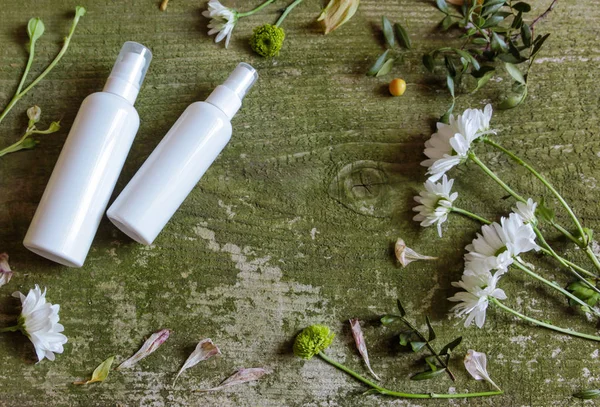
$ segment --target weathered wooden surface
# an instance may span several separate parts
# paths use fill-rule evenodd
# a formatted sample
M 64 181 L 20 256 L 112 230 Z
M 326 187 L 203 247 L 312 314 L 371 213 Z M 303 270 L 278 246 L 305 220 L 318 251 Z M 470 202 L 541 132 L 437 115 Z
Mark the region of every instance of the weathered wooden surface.
M 405 405 L 570 406 L 579 404 L 569 397 L 574 390 L 600 385 L 598 350 L 596 344 L 557 336 L 491 311 L 485 329 L 464 329 L 460 321 L 448 318 L 450 282 L 460 277 L 462 252 L 478 225 L 452 216 L 441 241 L 433 230 L 421 230 L 411 219 L 412 197 L 424 178 L 421 166 L 423 142 L 448 102 L 447 94 L 421 66 L 420 55 L 447 40 L 433 29 L 441 16 L 428 0 L 364 0 L 354 20 L 325 38 L 313 24 L 321 2 L 306 0 L 283 23 L 288 35 L 281 56 L 271 61 L 254 57 L 246 43 L 253 26 L 275 21 L 277 8 L 241 21 L 227 51 L 207 37 L 201 1 L 173 0 L 164 14 L 154 1 L 80 1 L 87 9 L 69 51 L 58 67 L 13 110 L 0 129 L 0 146 L 16 140 L 26 123 L 24 109 L 35 103 L 43 109 L 43 122 L 63 117 L 64 131 L 44 138 L 37 149 L 0 158 L 0 250 L 9 252 L 16 275 L 10 284 L 0 289 L 0 326 L 10 325 L 18 311 L 12 290 L 26 291 L 36 283 L 47 287 L 49 300 L 59 304 L 69 343 L 55 362 L 35 363 L 31 345 L 19 334 L 0 335 L 0 406 L 108 406 L 112 405 L 175 406 L 360 406 Z M 104 219 L 84 268 L 77 270 L 57 266 L 23 249 L 21 241 L 82 99 L 101 88 L 124 40 L 140 41 L 152 49 L 155 57 L 137 103 L 142 125 L 118 185 L 119 192 L 188 104 L 205 98 L 239 61 L 248 61 L 259 69 L 260 80 L 234 119 L 234 138 L 151 248 L 134 243 Z M 503 142 L 537 165 L 570 197 L 588 227 L 600 228 L 597 206 L 600 146 L 598 139 L 598 76 L 600 10 L 593 0 L 563 0 L 539 29 L 553 33 L 533 70 L 529 98 L 521 110 L 498 113 L 493 120 Z M 490 354 L 490 372 L 507 394 L 501 398 L 466 401 L 400 401 L 360 395 L 364 388 L 319 360 L 301 361 L 291 355 L 290 342 L 298 330 L 312 323 L 327 323 L 339 334 L 329 353 L 362 372 L 345 320 L 357 316 L 368 320 L 393 309 L 398 296 L 421 324 L 428 313 L 444 340 L 461 333 L 466 336 L 460 354 L 470 347 Z M 31 16 L 41 16 L 46 24 L 33 73 L 38 73 L 57 51 L 77 1 L 6 1 L 0 9 L 0 102 L 9 100 L 25 62 L 25 24 Z M 467 379 L 459 356 L 453 363 L 460 379 L 454 384 L 445 378 L 427 382 L 409 382 L 415 357 L 395 350 L 392 331 L 368 323 L 365 328 L 374 367 L 389 387 L 411 391 L 484 390 L 487 385 Z M 378 27 L 381 15 L 406 23 L 415 47 L 393 71 L 407 80 L 408 90 L 402 98 L 391 98 L 384 91 L 389 78 L 367 78 L 363 74 L 382 48 Z M 515 273 L 504 282 L 511 304 L 533 316 L 589 331 L 593 328 L 582 317 L 571 315 L 553 294 Z M 106 383 L 77 388 L 70 383 L 89 375 L 97 364 L 114 353 L 119 361 L 136 351 L 146 335 L 165 326 L 174 330 L 172 338 L 156 353 L 127 372 L 113 372 Z M 510 202 L 472 166 L 457 181 L 462 206 L 490 217 L 510 208 Z M 262 381 L 213 394 L 193 393 L 194 389 L 211 387 L 240 367 L 269 366 L 274 372 Z M 185 373 L 173 387 L 173 376 L 200 338 L 211 337 L 225 354 Z M 395 266 L 390 248 L 399 235 L 422 252 L 439 255 L 444 260 L 434 264 L 414 264 L 404 271 Z M 499 173 L 521 189 L 540 191 L 527 175 L 493 152 L 483 155 Z M 506 77 L 481 94 L 459 98 L 458 110 L 496 100 L 506 89 Z M 544 273 L 562 283 L 568 281 L 554 263 L 534 260 Z M 231 1 L 227 3 L 245 10 L 259 2 Z M 536 10 L 543 10 L 549 1 L 535 1 Z M 584 259 L 570 248 L 569 257 Z

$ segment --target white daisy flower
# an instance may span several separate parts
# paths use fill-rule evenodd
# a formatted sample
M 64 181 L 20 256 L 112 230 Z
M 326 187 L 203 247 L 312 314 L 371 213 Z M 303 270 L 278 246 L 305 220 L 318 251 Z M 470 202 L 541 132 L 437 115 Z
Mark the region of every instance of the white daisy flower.
M 537 223 L 537 219 L 535 215 L 536 209 L 538 204 L 529 198 L 526 203 L 520 202 L 516 202 L 516 208 L 513 208 L 513 211 L 521 218 L 524 223 L 530 223 L 534 225 Z
M 424 184 L 425 190 L 420 192 L 414 199 L 419 205 L 413 208 L 413 211 L 419 212 L 412 220 L 419 221 L 421 226 L 426 227 L 437 224 L 438 233 L 441 238 L 442 234 L 441 226 L 447 219 L 448 214 L 451 212 L 453 203 L 458 196 L 457 192 L 451 192 L 454 180 L 448 180 L 446 175 L 443 175 L 441 183 L 436 183 L 428 179 Z
M 223 6 L 219 0 L 210 0 L 208 3 L 208 10 L 203 11 L 203 16 L 211 19 L 208 25 L 209 30 L 208 35 L 217 34 L 215 41 L 217 43 L 226 38 L 225 43 L 225 48 L 228 47 L 232 33 L 238 19 L 238 14 L 236 10 Z
M 489 271 L 485 270 L 481 270 L 473 271 L 467 268 L 463 275 L 461 281 L 452 283 L 453 286 L 465 289 L 447 300 L 460 303 L 451 309 L 460 317 L 468 314 L 464 326 L 468 328 L 474 320 L 476 325 L 480 328 L 485 324 L 486 312 L 489 302 L 490 297 L 502 300 L 508 298 L 502 289 L 496 287 L 499 280 L 503 273 L 501 270 L 493 274 Z
M 515 213 L 511 213 L 508 218 L 503 217 L 499 225 L 496 221 L 490 225 L 484 225 L 471 244 L 465 246 L 468 252 L 465 256 L 465 267 L 469 269 L 482 270 L 491 270 L 496 269 L 506 271 L 510 265 L 514 262 L 514 258 L 520 254 L 533 250 L 537 251 L 541 249 L 535 242 L 536 236 L 531 224 L 525 224 L 520 216 Z
M 487 105 L 483 111 L 478 109 L 467 109 L 463 114 L 456 117 L 450 115 L 449 124 L 437 123 L 437 130 L 425 144 L 424 154 L 429 158 L 420 164 L 428 168 L 429 179 L 435 182 L 443 175 L 452 168 L 465 160 L 470 150 L 472 143 L 480 136 L 489 132 L 489 125 L 492 114 L 492 110 L 491 105 Z
M 67 343 L 67 338 L 63 333 L 64 328 L 59 322 L 59 312 L 60 306 L 57 304 L 52 304 L 46 301 L 46 289 L 42 292 L 39 286 L 35 284 L 35 288 L 30 290 L 26 296 L 20 292 L 13 293 L 14 297 L 20 298 L 22 305 L 21 315 L 19 317 L 18 328 L 30 339 L 34 346 L 39 362 L 46 358 L 54 362 L 55 358 L 55 353 L 63 353 L 63 344 Z
M 464 359 L 464 365 L 466 369 L 471 375 L 475 380 L 484 380 L 500 391 L 502 390 L 492 381 L 490 376 L 487 371 L 487 358 L 485 353 L 480 352 L 470 349 L 467 353 Z

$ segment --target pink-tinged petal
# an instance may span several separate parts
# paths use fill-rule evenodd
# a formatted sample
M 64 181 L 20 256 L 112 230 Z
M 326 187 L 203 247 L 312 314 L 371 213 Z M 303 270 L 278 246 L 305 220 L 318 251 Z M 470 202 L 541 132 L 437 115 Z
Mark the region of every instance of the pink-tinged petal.
M 197 345 L 195 349 L 192 353 L 188 358 L 178 373 L 174 381 L 175 382 L 182 372 L 194 366 L 200 362 L 208 359 L 214 356 L 222 354 L 219 349 L 209 337 L 200 341 Z
M 218 386 L 210 389 L 198 390 L 203 392 L 216 391 L 221 390 L 225 388 L 249 382 L 258 380 L 270 372 L 263 368 L 241 368 L 231 376 L 224 381 Z
M 1 253 L 0 256 L 0 287 L 8 283 L 12 277 L 13 273 L 10 267 L 8 262 L 9 256 L 5 253 Z
M 349 321 L 350 323 L 352 334 L 354 338 L 356 346 L 367 367 L 369 371 L 377 380 L 381 380 L 373 370 L 370 364 L 367 348 L 363 333 L 358 319 L 350 319 Z
M 149 337 L 138 351 L 133 356 L 122 363 L 117 367 L 117 370 L 125 368 L 129 368 L 133 366 L 138 362 L 144 358 L 148 356 L 158 349 L 168 338 L 170 334 L 170 330 L 164 329 L 153 334 Z

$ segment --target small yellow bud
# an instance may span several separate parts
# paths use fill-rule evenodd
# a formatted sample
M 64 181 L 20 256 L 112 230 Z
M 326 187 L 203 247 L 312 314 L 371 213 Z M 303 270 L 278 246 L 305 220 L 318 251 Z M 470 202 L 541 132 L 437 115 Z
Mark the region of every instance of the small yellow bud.
M 389 87 L 389 91 L 391 95 L 396 96 L 400 96 L 404 94 L 406 89 L 406 83 L 403 79 L 397 78 L 395 78 L 390 82 Z

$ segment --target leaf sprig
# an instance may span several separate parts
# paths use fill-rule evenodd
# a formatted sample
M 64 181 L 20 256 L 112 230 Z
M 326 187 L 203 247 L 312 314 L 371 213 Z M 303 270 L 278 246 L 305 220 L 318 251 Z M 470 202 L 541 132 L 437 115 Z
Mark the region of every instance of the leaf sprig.
M 447 78 L 446 83 L 452 97 L 452 104 L 442 119 L 447 119 L 454 107 L 456 98 L 455 92 L 456 84 L 460 84 L 468 74 L 476 80 L 476 86 L 470 93 L 478 92 L 494 75 L 499 65 L 504 65 L 505 69 L 514 81 L 511 88 L 511 94 L 499 104 L 499 109 L 511 109 L 523 103 L 528 93 L 528 77 L 533 63 L 550 34 L 534 36 L 534 25 L 551 11 L 555 4 L 554 0 L 548 10 L 530 23 L 525 22 L 526 16 L 531 10 L 529 3 L 506 0 L 486 0 L 482 2 L 477 0 L 465 0 L 462 6 L 454 8 L 448 5 L 445 0 L 436 0 L 437 7 L 445 15 L 439 25 L 442 32 L 453 28 L 459 30 L 463 33 L 460 37 L 463 41 L 462 45 L 455 47 L 444 47 L 434 50 L 423 56 L 423 63 L 430 72 L 436 71 L 436 66 L 442 66 Z M 524 69 L 517 67 L 523 64 Z
M 390 314 L 384 315 L 381 319 L 381 323 L 385 326 L 391 325 L 397 322 L 401 322 L 409 329 L 399 332 L 399 341 L 400 345 L 406 347 L 410 346 L 413 352 L 418 352 L 425 348 L 432 354 L 424 358 L 426 365 L 426 370 L 415 374 L 411 376 L 411 380 L 424 380 L 431 379 L 445 373 L 454 381 L 457 380 L 448 366 L 451 352 L 462 343 L 462 337 L 457 337 L 446 345 L 438 353 L 431 343 L 438 337 L 428 316 L 426 322 L 428 329 L 427 335 L 420 332 L 406 317 L 406 312 L 399 299 L 397 300 L 397 306 L 399 311 L 399 315 Z
M 369 70 L 366 75 L 376 77 L 384 76 L 390 72 L 395 62 L 402 60 L 402 55 L 398 52 L 396 56 L 389 57 L 390 51 L 394 53 L 397 37 L 398 42 L 404 49 L 410 49 L 412 45 L 410 38 L 405 28 L 398 23 L 392 24 L 387 17 L 382 16 L 382 28 L 384 37 L 388 48 L 381 54 Z

